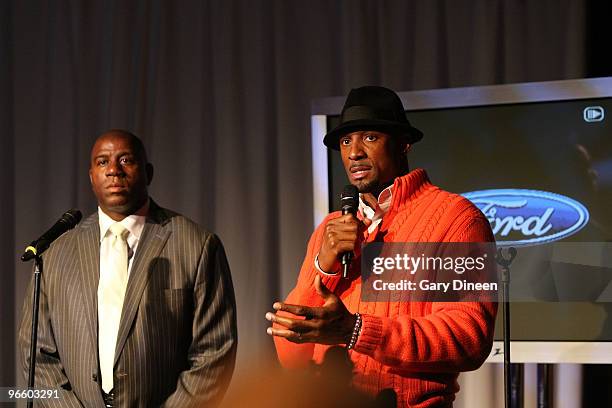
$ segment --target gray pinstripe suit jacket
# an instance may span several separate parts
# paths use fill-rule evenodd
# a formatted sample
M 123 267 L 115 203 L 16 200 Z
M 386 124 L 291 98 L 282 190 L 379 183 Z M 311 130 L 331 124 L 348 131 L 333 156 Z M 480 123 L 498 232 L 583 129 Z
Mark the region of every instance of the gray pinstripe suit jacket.
M 225 392 L 234 368 L 237 337 L 234 294 L 228 265 L 221 241 L 185 217 L 159 207 L 151 200 L 150 210 L 130 272 L 117 340 L 114 373 L 115 404 L 120 407 L 187 406 L 210 406 L 216 404 Z M 96 213 L 62 236 L 44 253 L 36 370 L 36 388 L 62 388 L 61 399 L 45 401 L 42 406 L 77 407 L 103 407 L 100 386 L 97 339 L 105 334 L 97 331 L 97 289 L 99 277 L 99 251 L 100 245 L 98 217 Z M 32 284 L 25 299 L 19 337 L 23 370 L 27 377 L 30 337 Z

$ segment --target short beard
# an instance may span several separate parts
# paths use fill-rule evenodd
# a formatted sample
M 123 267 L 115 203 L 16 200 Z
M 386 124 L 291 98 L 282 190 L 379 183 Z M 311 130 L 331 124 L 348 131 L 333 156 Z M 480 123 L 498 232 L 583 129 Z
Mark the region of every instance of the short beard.
M 358 189 L 359 193 L 370 193 L 377 189 L 379 184 L 377 180 L 371 180 L 373 181 L 366 182 L 362 181 L 358 181 L 352 184 Z
M 353 186 L 357 187 L 358 191 L 363 194 L 368 193 L 372 194 L 374 197 L 378 197 L 383 190 L 389 186 L 392 185 L 394 180 L 384 183 L 382 183 L 378 180 L 373 180 L 369 182 L 358 182 Z

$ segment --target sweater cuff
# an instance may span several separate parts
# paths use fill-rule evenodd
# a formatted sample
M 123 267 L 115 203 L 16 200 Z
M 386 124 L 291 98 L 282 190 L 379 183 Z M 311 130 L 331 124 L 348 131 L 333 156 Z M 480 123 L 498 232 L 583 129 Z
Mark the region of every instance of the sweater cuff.
M 353 350 L 359 353 L 368 355 L 372 357 L 377 349 L 380 347 L 383 337 L 383 320 L 378 316 L 362 314 L 362 323 L 361 332 Z

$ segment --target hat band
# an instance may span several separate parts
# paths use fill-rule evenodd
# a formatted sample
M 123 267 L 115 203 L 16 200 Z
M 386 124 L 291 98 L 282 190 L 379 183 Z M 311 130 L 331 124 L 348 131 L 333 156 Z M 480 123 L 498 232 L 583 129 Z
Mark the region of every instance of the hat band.
M 380 110 L 376 111 L 376 112 L 369 107 L 370 106 L 358 105 L 348 107 L 343 111 L 342 116 L 342 123 L 346 122 L 358 120 L 387 120 L 394 121 L 398 120 L 395 116 L 393 112 L 389 110 Z

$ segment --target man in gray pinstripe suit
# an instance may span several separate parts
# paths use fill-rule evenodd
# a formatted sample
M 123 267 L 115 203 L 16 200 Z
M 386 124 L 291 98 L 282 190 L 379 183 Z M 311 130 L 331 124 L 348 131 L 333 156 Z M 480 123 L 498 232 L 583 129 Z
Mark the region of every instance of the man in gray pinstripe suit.
M 90 180 L 99 205 L 98 211 L 56 241 L 43 256 L 45 265 L 42 281 L 36 372 L 36 388 L 60 388 L 61 399 L 41 401 L 42 406 L 85 407 L 216 406 L 225 392 L 234 368 L 237 337 L 234 294 L 228 265 L 222 244 L 218 237 L 182 216 L 160 207 L 149 198 L 147 189 L 153 175 L 153 167 L 147 162 L 145 149 L 137 137 L 124 130 L 112 130 L 100 136 L 95 143 L 91 155 Z M 27 373 L 31 320 L 31 287 L 24 305 L 19 337 L 24 372 Z M 112 257 L 122 258 L 112 245 L 124 248 L 123 268 L 108 262 Z M 116 269 L 123 278 L 115 280 Z M 120 288 L 109 292 L 107 288 Z

